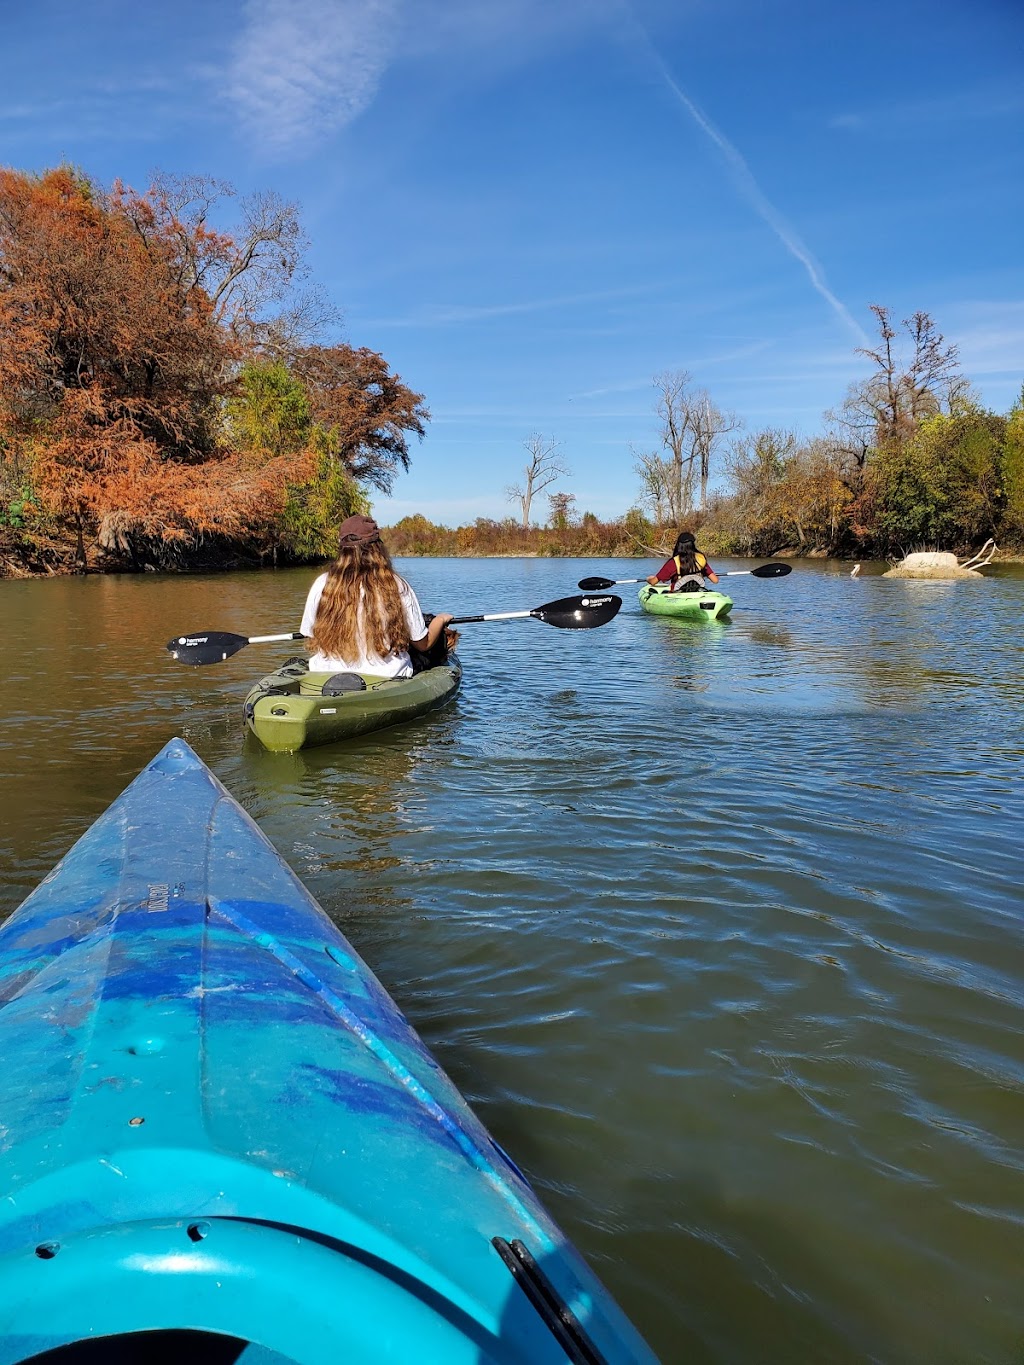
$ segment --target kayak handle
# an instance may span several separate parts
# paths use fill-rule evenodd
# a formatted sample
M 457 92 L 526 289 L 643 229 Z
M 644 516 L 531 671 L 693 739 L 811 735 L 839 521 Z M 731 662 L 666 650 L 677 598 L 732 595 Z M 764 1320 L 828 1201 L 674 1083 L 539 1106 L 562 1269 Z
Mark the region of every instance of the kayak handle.
M 560 1295 L 523 1242 L 517 1238 L 510 1242 L 498 1235 L 492 1238 L 492 1245 L 565 1353 L 572 1365 L 609 1365 L 604 1357 L 596 1348 L 576 1316 Z

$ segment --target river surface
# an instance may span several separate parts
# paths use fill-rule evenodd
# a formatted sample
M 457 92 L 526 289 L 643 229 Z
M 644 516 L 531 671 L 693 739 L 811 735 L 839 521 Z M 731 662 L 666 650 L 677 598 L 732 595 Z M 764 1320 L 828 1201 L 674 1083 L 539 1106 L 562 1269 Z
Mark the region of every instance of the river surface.
M 600 631 L 573 634 L 531 620 L 465 626 L 463 693 L 447 711 L 348 745 L 274 757 L 241 734 L 241 701 L 248 684 L 294 648 L 254 645 L 220 666 L 188 670 L 163 651 L 172 634 L 214 628 L 255 635 L 295 629 L 312 570 L 184 577 L 154 575 L 0 583 L 5 668 L 0 711 L 0 916 L 6 915 L 172 735 L 186 738 L 257 821 L 371 966 L 667 1365 L 884 1362 L 1019 1365 L 1024 1351 L 1024 631 L 1024 568 L 1007 566 L 980 582 L 886 581 L 876 565 L 851 580 L 847 564 L 797 561 L 788 579 L 726 579 L 736 604 L 730 624 L 694 626 L 642 615 L 630 586 L 620 616 Z M 609 560 L 415 560 L 402 563 L 426 608 L 467 614 L 529 608 L 572 592 L 583 575 L 636 576 L 651 565 Z

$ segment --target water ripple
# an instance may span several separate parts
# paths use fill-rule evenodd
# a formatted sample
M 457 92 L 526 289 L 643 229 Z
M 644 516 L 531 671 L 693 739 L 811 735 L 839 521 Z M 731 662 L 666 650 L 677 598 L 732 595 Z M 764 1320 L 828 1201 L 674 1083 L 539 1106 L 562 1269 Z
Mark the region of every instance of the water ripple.
M 962 584 L 899 582 L 817 561 L 779 581 L 737 580 L 733 622 L 698 628 L 642 615 L 630 592 L 616 621 L 590 636 L 527 623 L 464 629 L 465 692 L 445 713 L 340 748 L 276 757 L 240 737 L 239 698 L 269 657 L 250 650 L 217 669 L 177 670 L 161 652 L 164 638 L 206 623 L 249 633 L 287 629 L 303 599 L 308 573 L 4 585 L 11 669 L 0 716 L 0 904 L 9 910 L 164 741 L 181 732 L 215 768 L 384 980 L 442 1061 L 667 1362 L 1011 1362 L 1021 1357 L 1024 1316 L 1018 1281 L 1024 1219 L 1024 1103 L 1021 797 L 1024 756 L 1022 573 Z M 416 561 L 405 566 L 426 603 L 467 613 L 519 608 L 564 595 L 585 572 L 635 576 L 634 563 Z

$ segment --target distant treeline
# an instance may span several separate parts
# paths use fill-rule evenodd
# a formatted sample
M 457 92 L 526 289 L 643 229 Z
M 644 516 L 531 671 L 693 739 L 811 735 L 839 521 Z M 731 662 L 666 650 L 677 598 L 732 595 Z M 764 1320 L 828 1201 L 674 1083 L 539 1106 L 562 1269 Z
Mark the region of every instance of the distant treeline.
M 871 369 L 866 378 L 851 385 L 839 407 L 825 414 L 825 430 L 809 439 L 780 427 L 742 433 L 738 417 L 720 410 L 707 392 L 694 388 L 685 372 L 655 377 L 661 449 L 635 455 L 642 486 L 642 506 L 659 528 L 685 524 L 701 531 L 702 543 L 717 551 L 762 556 L 780 552 L 887 557 L 925 548 L 961 551 L 993 538 L 1006 548 L 1024 546 L 1024 392 L 1006 415 L 986 410 L 959 369 L 956 346 L 947 345 L 928 314 L 919 311 L 896 328 L 887 309 L 873 305 L 878 334 L 877 345 L 859 350 Z
M 333 554 L 335 527 L 409 467 L 409 440 L 423 435 L 430 416 L 423 396 L 406 386 L 376 351 L 320 340 L 338 321 L 316 293 L 300 294 L 304 240 L 295 208 L 268 192 L 238 202 L 232 230 L 214 225 L 234 199 L 231 188 L 201 177 L 159 178 L 142 194 L 118 183 L 106 190 L 72 167 L 35 174 L 0 169 L 0 574 L 305 562 Z M 749 432 L 682 371 L 653 379 L 660 441 L 654 450 L 624 452 L 638 479 L 636 505 L 609 522 L 576 509 L 576 496 L 556 483 L 572 476 L 554 437 L 530 436 L 521 480 L 505 489 L 522 516 L 449 528 L 412 516 L 389 530 L 389 545 L 397 555 L 647 555 L 669 546 L 679 526 L 695 530 L 708 552 L 764 556 L 783 552 L 884 557 L 922 548 L 965 550 L 993 537 L 1004 549 L 1024 547 L 1024 395 L 1005 415 L 984 409 L 928 313 L 918 312 L 897 326 L 884 307 L 873 305 L 878 341 L 860 351 L 868 369 L 811 439 L 780 427 Z M 549 487 L 546 526 L 533 520 L 540 493 Z
M 560 527 L 524 527 L 513 518 L 501 520 L 478 518 L 470 524 L 454 528 L 434 524 L 422 515 L 408 516 L 385 530 L 384 537 L 390 552 L 395 555 L 422 556 L 550 556 L 603 556 L 610 557 L 649 554 L 660 533 L 639 510 L 634 509 L 622 519 L 604 522 L 588 512 L 577 521 Z

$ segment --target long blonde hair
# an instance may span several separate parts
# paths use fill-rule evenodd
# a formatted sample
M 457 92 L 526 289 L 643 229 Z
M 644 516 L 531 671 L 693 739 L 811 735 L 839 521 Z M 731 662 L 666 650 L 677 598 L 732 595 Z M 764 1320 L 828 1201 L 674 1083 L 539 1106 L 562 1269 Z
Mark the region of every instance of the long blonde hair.
M 330 567 L 317 610 L 312 637 L 312 650 L 349 662 L 356 662 L 364 649 L 381 657 L 409 648 L 410 635 L 399 591 L 401 580 L 393 569 L 389 555 L 381 542 L 341 544 L 337 559 Z

